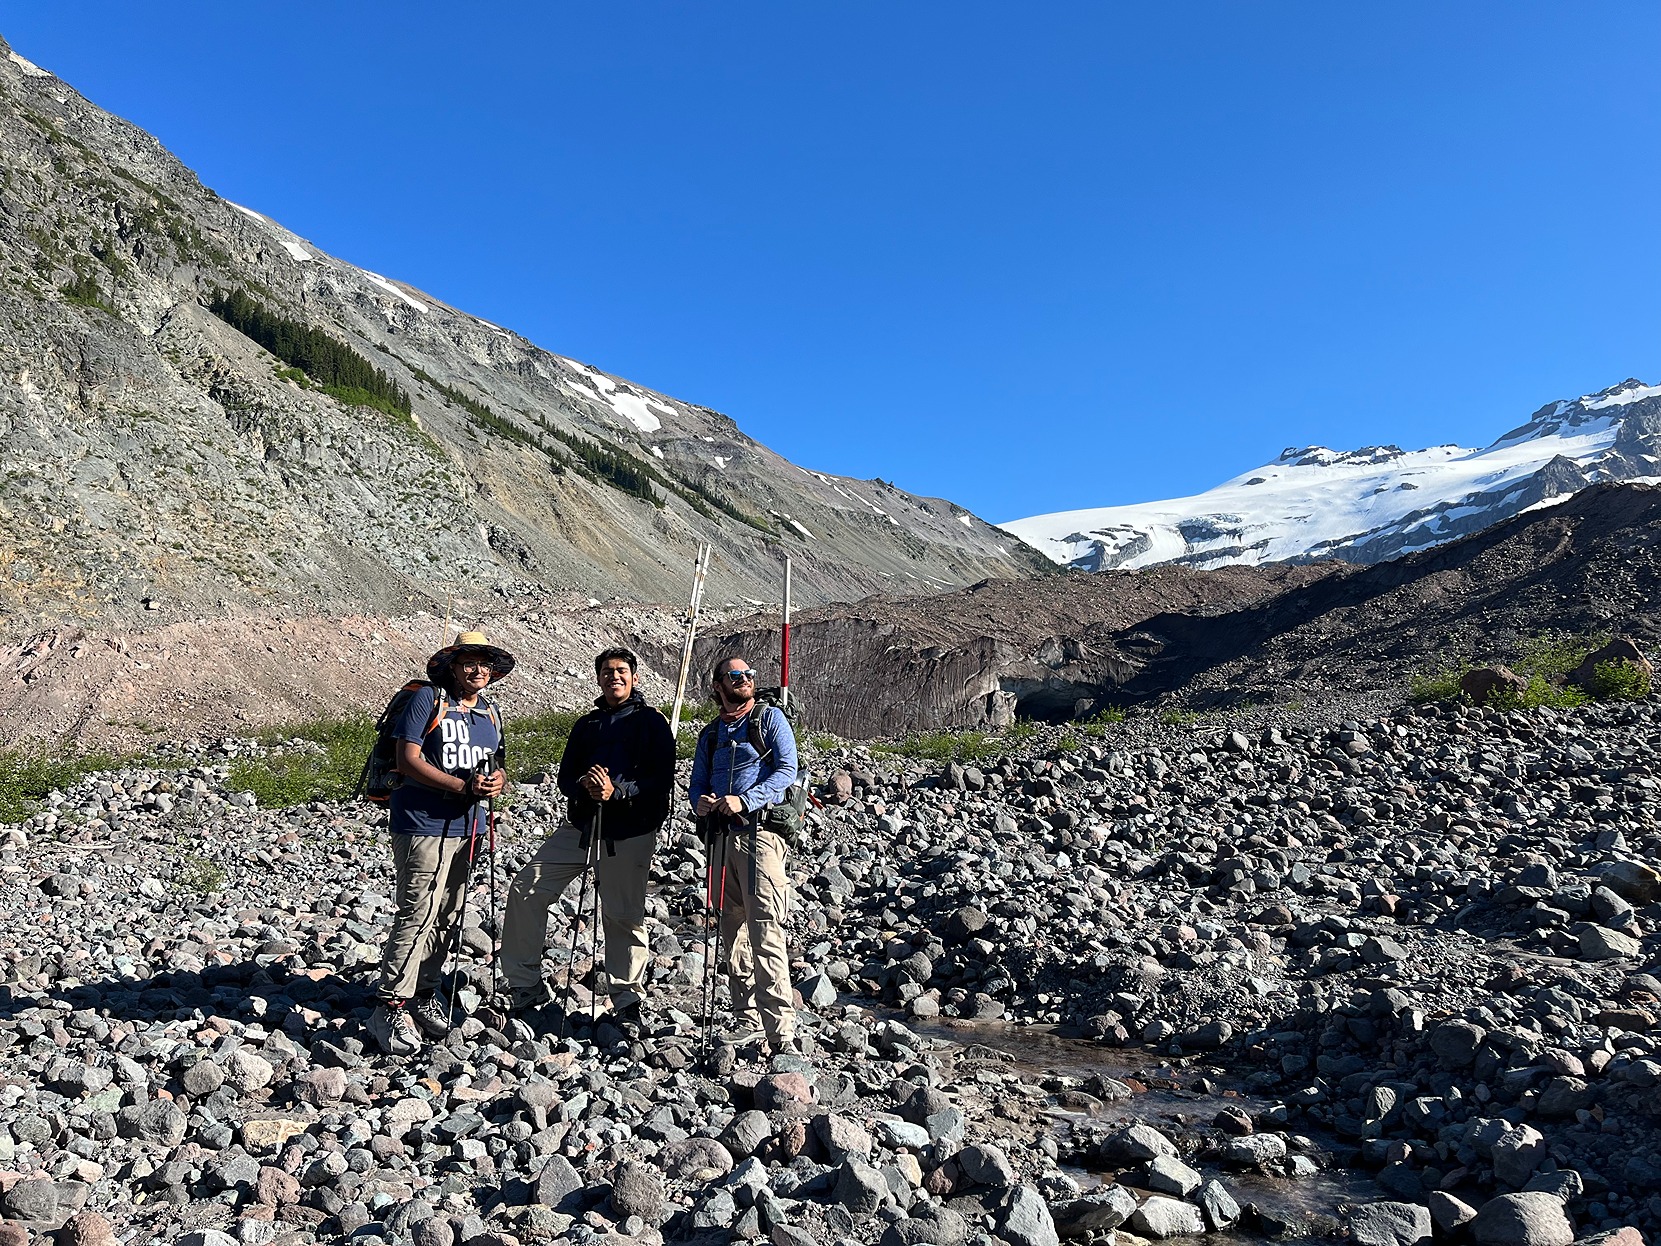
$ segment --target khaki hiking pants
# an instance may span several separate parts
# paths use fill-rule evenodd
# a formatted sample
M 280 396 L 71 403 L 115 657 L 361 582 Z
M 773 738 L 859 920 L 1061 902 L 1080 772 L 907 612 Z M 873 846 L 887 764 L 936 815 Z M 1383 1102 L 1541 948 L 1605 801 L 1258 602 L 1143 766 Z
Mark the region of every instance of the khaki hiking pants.
M 761 1028 L 771 1044 L 792 1038 L 795 1026 L 790 966 L 785 930 L 789 906 L 789 886 L 785 869 L 785 842 L 778 834 L 744 827 L 727 835 L 722 932 L 726 947 L 725 964 L 734 1015 L 741 1029 Z
M 395 882 L 395 913 L 382 958 L 381 979 L 375 995 L 381 1001 L 405 1000 L 433 991 L 439 984 L 446 955 L 453 946 L 469 875 L 469 837 L 398 834 L 391 835 Z
M 516 997 L 542 992 L 542 964 L 549 909 L 572 882 L 583 874 L 592 859 L 595 864 L 604 938 L 604 960 L 613 1007 L 622 1008 L 642 1000 L 650 957 L 644 921 L 648 875 L 656 840 L 655 833 L 619 840 L 608 846 L 603 840 L 581 847 L 581 829 L 564 820 L 513 879 L 508 891 L 502 939 L 502 961 L 505 978 Z

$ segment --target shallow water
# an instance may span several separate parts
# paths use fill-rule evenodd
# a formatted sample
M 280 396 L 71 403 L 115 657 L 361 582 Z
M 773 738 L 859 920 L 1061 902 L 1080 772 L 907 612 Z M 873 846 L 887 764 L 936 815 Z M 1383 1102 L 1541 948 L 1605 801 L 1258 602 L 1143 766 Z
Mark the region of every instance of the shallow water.
M 1109 1123 L 1143 1121 L 1161 1128 L 1207 1125 L 1222 1107 L 1234 1104 L 1255 1117 L 1273 1102 L 1240 1092 L 1226 1075 L 1209 1074 L 1194 1066 L 1175 1067 L 1138 1048 L 1115 1048 L 1057 1035 L 1043 1027 L 1019 1026 L 1000 1021 L 920 1021 L 909 1017 L 902 1022 L 918 1034 L 972 1050 L 978 1046 L 1008 1057 L 1000 1066 L 1032 1083 L 1054 1075 L 1078 1078 L 1096 1074 L 1126 1082 L 1135 1092 L 1130 1100 L 1104 1104 L 1088 1112 L 1049 1108 L 1057 1141 L 1064 1141 L 1076 1120 Z M 1276 1238 L 1242 1230 L 1207 1235 L 1201 1240 L 1214 1246 L 1244 1246 L 1272 1240 L 1291 1243 L 1317 1241 L 1338 1235 L 1343 1222 L 1342 1205 L 1392 1199 L 1364 1174 L 1348 1169 L 1323 1167 L 1313 1177 L 1297 1179 L 1197 1165 L 1207 1177 L 1217 1177 L 1244 1209 L 1250 1204 L 1277 1221 L 1301 1227 Z M 1064 1165 L 1063 1171 L 1087 1190 L 1111 1180 L 1108 1172 Z M 1327 1138 L 1305 1128 L 1299 1130 L 1318 1146 L 1313 1158 L 1324 1163 Z M 1209 1090 L 1195 1086 L 1204 1079 L 1211 1083 Z

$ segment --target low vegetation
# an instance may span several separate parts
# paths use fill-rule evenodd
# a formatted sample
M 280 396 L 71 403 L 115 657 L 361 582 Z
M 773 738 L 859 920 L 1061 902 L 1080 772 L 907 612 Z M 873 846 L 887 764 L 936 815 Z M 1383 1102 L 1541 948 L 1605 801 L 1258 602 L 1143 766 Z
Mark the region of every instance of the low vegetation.
M 66 790 L 88 773 L 116 768 L 124 759 L 106 753 L 93 753 L 72 757 L 48 756 L 44 751 L 0 750 L 0 823 L 20 822 L 35 812 L 54 790 Z
M 1510 669 L 1527 682 L 1524 688 L 1495 692 L 1487 703 L 1501 709 L 1548 707 L 1571 708 L 1596 700 L 1638 699 L 1650 695 L 1651 677 L 1638 665 L 1621 661 L 1598 662 L 1587 688 L 1577 687 L 1564 682 L 1566 676 L 1580 666 L 1589 655 L 1609 642 L 1607 632 L 1587 635 L 1546 634 L 1532 638 L 1508 664 Z M 1466 661 L 1412 679 L 1409 697 L 1415 703 L 1470 700 L 1460 687 L 1464 676 L 1479 666 Z
M 376 734 L 371 716 L 361 713 L 344 718 L 270 728 L 259 735 L 260 742 L 275 750 L 263 756 L 238 759 L 231 764 L 227 786 L 234 791 L 250 791 L 263 807 L 291 807 L 317 800 L 339 800 L 351 797 Z

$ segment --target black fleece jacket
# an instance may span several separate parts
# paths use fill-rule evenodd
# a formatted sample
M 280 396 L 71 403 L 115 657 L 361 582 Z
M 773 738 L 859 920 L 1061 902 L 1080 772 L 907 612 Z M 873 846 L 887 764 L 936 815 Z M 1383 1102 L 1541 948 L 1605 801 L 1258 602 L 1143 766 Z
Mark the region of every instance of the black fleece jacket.
M 602 697 L 596 700 L 596 709 L 581 717 L 572 729 L 559 766 L 558 787 L 567 800 L 569 818 L 576 826 L 591 827 L 597 804 L 580 785 L 580 778 L 595 763 L 606 769 L 616 790 L 604 804 L 602 839 L 623 840 L 655 832 L 668 818 L 674 779 L 675 744 L 667 719 L 636 690 L 620 707 L 609 708 Z

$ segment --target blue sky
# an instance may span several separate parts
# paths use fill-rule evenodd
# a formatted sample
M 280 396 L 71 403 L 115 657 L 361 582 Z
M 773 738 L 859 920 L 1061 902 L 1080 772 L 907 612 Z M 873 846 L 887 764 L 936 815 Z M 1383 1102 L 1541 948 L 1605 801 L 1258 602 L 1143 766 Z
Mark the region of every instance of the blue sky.
M 1546 402 L 1661 373 L 1661 254 L 1654 206 L 1661 201 L 1661 6 L 1645 3 L 1170 4 L 763 3 L 489 4 L 384 3 L 18 0 L 0 21 L 0 36 L 100 105 L 147 128 L 224 196 L 262 211 L 341 258 L 409 282 L 559 352 L 734 417 L 747 432 L 802 464 L 955 499 L 990 519 L 1195 493 L 1295 445 L 1488 443 Z

